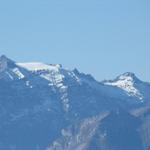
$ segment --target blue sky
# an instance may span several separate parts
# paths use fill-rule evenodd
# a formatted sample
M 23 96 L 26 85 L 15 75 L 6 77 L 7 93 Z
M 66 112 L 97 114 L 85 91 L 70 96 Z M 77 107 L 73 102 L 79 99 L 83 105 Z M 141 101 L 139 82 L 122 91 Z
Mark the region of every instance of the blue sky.
M 85 0 L 21 0 L 0 0 L 0 53 L 6 55 L 14 60 L 23 62 L 26 61 L 41 61 L 51 63 L 61 63 L 63 66 L 71 69 L 76 67 L 82 72 L 93 74 L 96 79 L 100 80 L 112 78 L 119 74 L 128 71 L 135 72 L 142 80 L 150 81 L 150 8 L 150 1 L 148 0 Z

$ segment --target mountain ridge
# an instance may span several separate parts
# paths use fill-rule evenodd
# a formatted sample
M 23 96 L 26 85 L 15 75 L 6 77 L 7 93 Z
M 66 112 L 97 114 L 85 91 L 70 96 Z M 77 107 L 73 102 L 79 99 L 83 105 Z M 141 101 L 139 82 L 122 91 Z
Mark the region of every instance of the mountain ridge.
M 59 64 L 48 64 L 36 62 L 28 63 L 18 63 L 4 56 L 0 56 L 0 63 L 0 119 L 2 123 L 0 125 L 0 149 L 7 150 L 34 150 L 32 149 L 39 150 L 88 150 L 92 147 L 96 150 L 114 150 L 113 147 L 117 150 L 122 146 L 118 144 L 110 138 L 113 132 L 113 127 L 115 132 L 119 132 L 117 128 L 130 130 L 134 134 L 131 138 L 132 146 L 136 147 L 135 142 L 139 142 L 139 138 L 146 139 L 145 135 L 135 132 L 140 128 L 145 133 L 149 125 L 147 119 L 150 109 L 150 85 L 140 80 L 132 73 L 125 73 L 115 79 L 102 82 L 96 81 L 92 75 L 81 73 L 76 69 L 73 70 L 65 69 Z M 124 131 L 120 133 L 123 136 L 129 136 Z M 140 125 L 139 122 L 143 122 L 146 128 Z M 116 141 L 121 137 L 117 134 Z M 124 149 L 127 150 L 131 150 L 131 147 Z M 121 124 L 120 119 L 123 121 L 124 125 Z M 140 141 L 140 147 L 142 147 L 142 141 Z M 129 121 L 129 125 L 124 122 Z M 147 148 L 149 144 L 145 144 Z M 127 143 L 131 141 L 128 139 Z M 133 139 L 137 136 L 136 140 Z M 149 150 L 147 149 L 140 149 L 143 150 Z M 86 132 L 87 129 L 90 132 Z M 80 138 L 82 142 L 79 142 Z M 131 91 L 125 90 L 130 89 Z M 64 137 L 66 141 L 63 140 Z M 71 145 L 69 146 L 70 141 Z
M 81 73 L 76 69 L 71 70 L 65 69 L 59 64 L 47 64 L 39 62 L 17 63 L 19 62 L 17 62 L 13 61 L 5 56 L 6 55 L 2 55 L 0 58 L 0 62 L 1 66 L 0 68 L 1 72 L 7 70 L 5 73 L 7 77 L 5 78 L 10 78 L 10 80 L 15 79 L 23 79 L 27 76 L 23 73 L 24 71 L 26 75 L 27 74 L 36 75 L 41 75 L 39 76 L 49 81 L 50 82 L 49 85 L 54 85 L 58 84 L 58 86 L 62 85 L 62 83 L 65 77 L 67 76 L 73 78 L 79 83 L 83 82 L 83 81 L 88 83 L 90 79 L 94 83 L 95 87 L 98 85 L 96 85 L 99 81 L 99 84 L 103 84 L 104 85 L 117 87 L 124 91 L 129 96 L 135 97 L 141 100 L 141 102 L 144 101 L 144 94 L 138 89 L 137 85 L 146 83 L 147 87 L 150 83 L 141 81 L 134 73 L 130 72 L 126 72 L 118 76 L 113 80 L 98 81 L 94 79 L 94 77 L 90 75 L 86 75 L 83 73 Z M 87 78 L 86 82 L 85 79 L 85 78 Z M 29 84 L 29 82 L 27 81 L 28 83 L 26 84 Z M 23 72 L 22 72 L 21 70 L 23 70 Z M 10 64 L 12 65 L 7 65 Z M 83 75 L 83 80 L 82 78 Z M 3 67 L 2 65 L 3 63 Z

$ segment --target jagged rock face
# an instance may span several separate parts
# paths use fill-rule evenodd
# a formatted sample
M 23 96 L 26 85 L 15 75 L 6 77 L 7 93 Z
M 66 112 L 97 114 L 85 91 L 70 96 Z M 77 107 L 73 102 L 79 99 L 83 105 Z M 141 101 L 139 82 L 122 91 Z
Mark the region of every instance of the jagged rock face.
M 0 122 L 0 149 L 5 150 L 44 150 L 48 149 L 57 150 L 122 150 L 124 146 L 128 150 L 148 150 L 149 146 L 149 142 L 145 139 L 149 139 L 149 128 L 148 117 L 145 118 L 147 110 L 144 105 L 149 106 L 149 102 L 150 84 L 140 81 L 134 74 L 130 73 L 123 74 L 113 81 L 101 82 L 96 81 L 92 76 L 81 73 L 76 69 L 74 71 L 65 69 L 61 65 L 53 64 L 46 64 L 37 62 L 27 63 L 17 63 L 9 59 L 5 56 L 0 56 Z M 141 107 L 146 111 L 140 112 Z M 125 137 L 125 141 L 122 140 L 121 137 Z M 145 117 L 141 117 L 144 113 Z M 128 134 L 132 132 L 132 136 Z M 129 142 L 130 146 L 126 147 L 127 146 Z M 131 91 L 127 91 L 128 88 Z M 133 114 L 129 112 L 134 112 Z

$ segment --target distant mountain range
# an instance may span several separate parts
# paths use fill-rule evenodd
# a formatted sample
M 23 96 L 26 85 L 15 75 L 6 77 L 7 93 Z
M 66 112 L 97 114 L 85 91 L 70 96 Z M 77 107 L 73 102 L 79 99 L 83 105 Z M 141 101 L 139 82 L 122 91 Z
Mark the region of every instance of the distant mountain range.
M 119 76 L 115 79 L 100 82 L 94 79 L 91 75 L 82 73 L 76 69 L 72 70 L 65 69 L 59 64 L 48 64 L 37 62 L 17 63 L 3 55 L 0 58 L 0 141 L 0 150 L 150 150 L 150 83 L 141 81 L 134 73 L 127 72 Z

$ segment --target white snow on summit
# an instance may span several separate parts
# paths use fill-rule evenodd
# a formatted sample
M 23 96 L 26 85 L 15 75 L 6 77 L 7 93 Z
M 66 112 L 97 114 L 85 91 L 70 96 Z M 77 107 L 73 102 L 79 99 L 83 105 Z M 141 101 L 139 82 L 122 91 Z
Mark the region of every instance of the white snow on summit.
M 50 64 L 46 64 L 39 62 L 31 62 L 27 63 L 16 63 L 17 65 L 30 71 L 46 70 L 58 70 L 61 66 L 58 64 L 54 65 Z
M 143 97 L 139 90 L 135 87 L 135 78 L 136 78 L 134 74 L 132 73 L 126 72 L 128 73 L 125 73 L 121 75 L 118 77 L 117 78 L 117 79 L 104 82 L 105 85 L 109 85 L 118 87 L 122 89 L 127 92 L 127 93 L 129 96 L 133 96 L 138 97 L 141 101 L 143 98 Z

